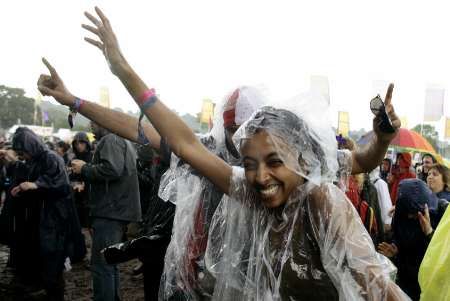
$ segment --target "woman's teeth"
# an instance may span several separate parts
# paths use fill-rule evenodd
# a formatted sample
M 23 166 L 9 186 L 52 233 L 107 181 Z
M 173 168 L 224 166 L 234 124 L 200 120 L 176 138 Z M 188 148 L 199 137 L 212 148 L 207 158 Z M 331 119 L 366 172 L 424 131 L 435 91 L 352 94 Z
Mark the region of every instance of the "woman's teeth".
M 276 194 L 278 190 L 279 186 L 279 185 L 274 184 L 276 185 L 271 185 L 263 189 L 260 189 L 260 192 L 263 197 L 270 197 Z

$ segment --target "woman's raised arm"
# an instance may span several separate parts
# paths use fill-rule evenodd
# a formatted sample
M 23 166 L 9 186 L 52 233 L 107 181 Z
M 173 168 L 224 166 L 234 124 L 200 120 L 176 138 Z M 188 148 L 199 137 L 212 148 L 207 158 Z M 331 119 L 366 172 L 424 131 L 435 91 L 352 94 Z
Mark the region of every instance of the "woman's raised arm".
M 116 38 L 109 21 L 99 8 L 95 8 L 100 20 L 86 12 L 85 16 L 95 25 L 83 25 L 83 27 L 95 34 L 100 41 L 86 38 L 89 43 L 101 49 L 110 66 L 111 71 L 119 78 L 142 111 L 150 121 L 161 137 L 165 137 L 173 152 L 214 183 L 227 194 L 232 171 L 230 166 L 205 148 L 199 141 L 191 129 L 171 110 L 164 105 L 156 96 L 154 90 L 149 88 L 130 66 L 121 52 Z M 46 65 L 49 69 L 51 81 L 42 80 L 39 84 L 39 88 L 43 94 L 52 96 L 61 103 L 70 102 L 75 102 L 75 97 L 67 89 L 54 68 L 47 61 Z

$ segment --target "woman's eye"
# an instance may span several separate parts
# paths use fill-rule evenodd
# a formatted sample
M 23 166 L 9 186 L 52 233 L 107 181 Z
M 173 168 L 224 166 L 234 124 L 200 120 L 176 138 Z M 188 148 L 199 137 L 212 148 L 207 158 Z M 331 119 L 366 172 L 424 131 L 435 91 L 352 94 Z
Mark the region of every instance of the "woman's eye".
M 283 163 L 284 162 L 278 159 L 274 160 L 270 160 L 268 163 L 269 166 L 276 167 L 281 166 Z

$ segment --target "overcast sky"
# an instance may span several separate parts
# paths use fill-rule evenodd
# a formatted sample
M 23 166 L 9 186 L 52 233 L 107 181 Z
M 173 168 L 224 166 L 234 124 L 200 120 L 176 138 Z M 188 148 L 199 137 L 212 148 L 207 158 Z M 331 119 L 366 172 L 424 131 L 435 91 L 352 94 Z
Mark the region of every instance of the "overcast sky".
M 1 44 L 0 84 L 24 88 L 29 96 L 37 96 L 35 85 L 39 74 L 45 71 L 39 59 L 45 55 L 57 69 L 71 92 L 83 98 L 98 100 L 100 86 L 109 86 L 113 107 L 135 110 L 135 105 L 118 80 L 111 75 L 100 51 L 82 40 L 86 34 L 80 25 L 85 19 L 82 13 L 98 5 L 107 14 L 118 37 L 122 50 L 132 65 L 150 86 L 155 87 L 165 102 L 177 111 L 193 113 L 199 111 L 202 99 L 211 98 L 216 101 L 235 86 L 245 84 L 264 84 L 270 89 L 272 96 L 283 99 L 308 90 L 310 75 L 327 75 L 330 81 L 331 111 L 350 111 L 350 125 L 352 129 L 371 128 L 369 101 L 375 92 L 374 81 L 394 81 L 395 86 L 393 102 L 399 115 L 407 116 L 410 128 L 421 121 L 425 89 L 429 85 L 436 85 L 446 88 L 450 87 L 450 6 L 444 1 L 320 1 L 248 1 L 244 0 L 210 1 L 158 1 L 23 1 L 2 1 L 0 12 Z M 334 126 L 337 119 L 333 112 Z

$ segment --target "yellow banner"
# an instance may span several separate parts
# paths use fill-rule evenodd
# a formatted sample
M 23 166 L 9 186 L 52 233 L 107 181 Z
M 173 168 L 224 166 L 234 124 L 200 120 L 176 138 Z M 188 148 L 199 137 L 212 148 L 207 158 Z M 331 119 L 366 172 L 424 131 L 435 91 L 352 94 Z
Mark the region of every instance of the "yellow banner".
M 214 117 L 214 109 L 215 105 L 211 100 L 207 99 L 205 99 L 204 101 L 203 99 L 202 109 L 200 115 L 200 123 L 204 123 L 207 124 L 211 123 Z
M 446 119 L 445 128 L 445 138 L 450 138 L 450 118 L 447 117 Z
M 406 116 L 402 116 L 404 117 L 400 117 L 401 124 L 401 128 L 406 128 L 407 130 L 408 126 L 408 121 Z
M 342 134 L 342 136 L 347 137 L 349 134 L 350 127 L 349 126 L 349 113 L 347 112 L 338 111 L 338 125 L 337 134 Z
M 106 87 L 101 87 L 100 90 L 100 105 L 104 106 L 105 107 L 110 108 L 110 102 L 109 89 Z

